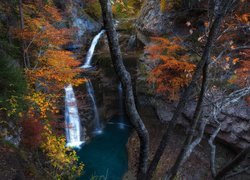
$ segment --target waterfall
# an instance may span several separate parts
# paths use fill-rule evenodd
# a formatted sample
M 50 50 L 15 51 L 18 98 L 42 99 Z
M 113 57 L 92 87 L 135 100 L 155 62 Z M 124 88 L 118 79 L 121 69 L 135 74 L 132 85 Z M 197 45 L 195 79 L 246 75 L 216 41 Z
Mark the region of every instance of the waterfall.
M 118 89 L 119 103 L 119 111 L 120 115 L 124 115 L 123 104 L 123 92 L 122 85 L 120 82 L 118 85 Z
M 118 86 L 119 103 L 119 112 L 120 116 L 119 121 L 119 127 L 120 129 L 124 129 L 126 127 L 124 126 L 128 126 L 125 124 L 124 114 L 123 99 L 123 92 L 122 85 L 120 82 Z
M 65 127 L 67 143 L 66 146 L 71 147 L 76 147 L 80 148 L 80 145 L 84 142 L 80 140 L 80 119 L 79 117 L 77 104 L 75 96 L 72 85 L 71 84 L 66 87 L 65 88 Z
M 66 146 L 72 147 L 76 147 L 80 148 L 80 145 L 84 142 L 80 140 L 81 134 L 80 129 L 81 131 L 80 124 L 80 119 L 79 117 L 77 104 L 75 96 L 72 85 L 71 84 L 66 87 L 65 88 L 65 127 L 67 143 Z M 89 79 L 86 83 L 87 92 L 89 95 L 93 104 L 94 116 L 94 134 L 98 134 L 102 133 L 102 127 L 101 129 L 100 119 L 96 103 L 93 86 L 90 80 Z M 86 61 L 84 65 L 80 68 L 87 68 L 91 67 L 91 59 L 92 59 L 95 48 L 96 45 L 101 36 L 105 31 L 106 30 L 103 30 L 95 36 L 93 40 L 90 48 L 88 52 L 87 51 Z
M 102 132 L 102 130 L 100 122 L 100 118 L 96 103 L 94 91 L 92 84 L 90 80 L 89 79 L 86 83 L 86 85 L 87 91 L 90 97 L 93 104 L 94 118 L 94 134 L 101 134 Z
M 84 65 L 79 68 L 90 68 L 91 66 L 91 62 L 93 55 L 96 45 L 98 42 L 98 41 L 102 35 L 105 31 L 106 30 L 101 30 L 94 38 L 88 51 L 86 56 L 86 60 Z

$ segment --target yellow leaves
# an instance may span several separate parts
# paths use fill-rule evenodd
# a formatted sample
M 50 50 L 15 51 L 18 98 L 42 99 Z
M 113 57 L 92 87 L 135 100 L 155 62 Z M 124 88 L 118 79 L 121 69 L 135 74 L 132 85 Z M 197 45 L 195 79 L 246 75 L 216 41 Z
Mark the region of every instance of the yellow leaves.
M 80 175 L 84 167 L 85 166 L 81 163 L 78 165 L 77 163 L 78 159 L 75 151 L 67 147 L 65 147 L 66 139 L 63 137 L 52 134 L 51 131 L 47 131 L 44 134 L 46 141 L 42 143 L 42 147 L 44 152 L 45 152 L 51 163 L 53 167 L 62 171 L 66 174 L 67 173 L 71 173 L 67 175 L 69 177 L 74 175 L 75 174 Z M 47 125 L 45 128 L 46 130 L 51 129 L 51 127 Z
M 9 117 L 13 115 L 17 112 L 18 105 L 17 100 L 18 96 L 11 95 L 11 97 L 7 100 L 9 103 L 11 107 L 11 109 L 7 112 L 7 116 Z
M 47 114 L 48 112 L 55 113 L 57 112 L 57 108 L 56 107 L 55 108 L 51 99 L 54 98 L 56 98 L 51 94 L 47 94 L 40 92 L 33 92 L 33 93 L 27 96 L 26 95 L 26 99 L 30 102 L 30 106 L 39 113 L 42 118 L 47 118 Z
M 167 7 L 167 5 L 166 0 L 161 0 L 160 3 L 160 8 L 161 12 L 165 12 Z

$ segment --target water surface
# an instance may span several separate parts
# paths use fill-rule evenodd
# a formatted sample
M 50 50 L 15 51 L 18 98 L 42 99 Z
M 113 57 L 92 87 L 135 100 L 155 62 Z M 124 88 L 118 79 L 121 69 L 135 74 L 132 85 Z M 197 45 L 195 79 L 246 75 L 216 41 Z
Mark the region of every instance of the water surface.
M 128 158 L 126 146 L 127 141 L 131 131 L 131 127 L 129 126 L 127 121 L 124 116 L 116 116 L 111 119 L 103 130 L 103 133 L 96 136 L 92 138 L 90 142 L 85 144 L 78 153 L 81 162 L 85 163 L 85 169 L 84 173 L 79 180 L 88 180 L 92 177 L 97 177 L 100 179 L 105 179 L 100 177 L 100 176 L 104 177 L 108 180 L 120 180 L 128 168 Z

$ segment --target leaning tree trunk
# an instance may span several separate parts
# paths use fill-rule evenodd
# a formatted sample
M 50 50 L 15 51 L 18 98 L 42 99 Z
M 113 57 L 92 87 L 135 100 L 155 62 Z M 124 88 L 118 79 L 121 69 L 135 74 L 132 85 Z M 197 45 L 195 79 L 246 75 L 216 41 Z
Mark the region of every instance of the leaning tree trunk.
M 99 0 L 100 4 L 101 4 L 103 20 L 107 35 L 108 39 L 111 56 L 112 61 L 115 70 L 122 84 L 124 90 L 125 96 L 125 100 L 126 110 L 130 120 L 138 135 L 140 140 L 140 156 L 138 170 L 138 178 L 143 176 L 145 174 L 147 167 L 147 163 L 149 147 L 149 139 L 148 132 L 136 108 L 133 92 L 131 77 L 129 73 L 126 69 L 123 63 L 123 60 L 119 44 L 117 33 L 114 26 L 113 22 L 113 18 L 111 8 L 111 4 L 109 0 Z
M 146 179 L 150 180 L 152 178 L 153 174 L 166 147 L 170 138 L 174 131 L 175 126 L 178 118 L 184 108 L 187 101 L 193 90 L 200 78 L 204 66 L 207 62 L 214 43 L 215 38 L 216 38 L 219 31 L 221 22 L 226 13 L 228 9 L 229 8 L 225 5 L 226 1 L 227 0 L 225 0 L 223 4 L 223 8 L 215 18 L 215 19 L 210 30 L 210 31 L 205 48 L 202 55 L 201 59 L 197 65 L 191 81 L 187 88 L 185 90 L 178 104 L 171 120 L 168 126 L 166 131 L 163 136 L 152 160 L 146 174 L 147 174 Z

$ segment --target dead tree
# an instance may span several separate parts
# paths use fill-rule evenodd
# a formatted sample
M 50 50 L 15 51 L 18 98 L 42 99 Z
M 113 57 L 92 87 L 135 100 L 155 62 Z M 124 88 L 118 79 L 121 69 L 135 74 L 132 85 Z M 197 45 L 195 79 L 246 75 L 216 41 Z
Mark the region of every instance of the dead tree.
M 108 0 L 99 0 L 100 4 L 101 4 L 102 12 L 104 27 L 106 31 L 108 39 L 112 62 L 115 70 L 122 84 L 123 90 L 124 88 L 126 110 L 129 118 L 139 137 L 140 141 L 140 156 L 138 170 L 138 178 L 142 177 L 145 173 L 147 168 L 147 164 L 149 148 L 149 139 L 148 132 L 136 108 L 132 86 L 131 77 L 129 73 L 124 66 L 123 61 L 122 55 L 119 44 L 117 33 L 114 26 L 112 13 L 111 6 L 111 2 Z

